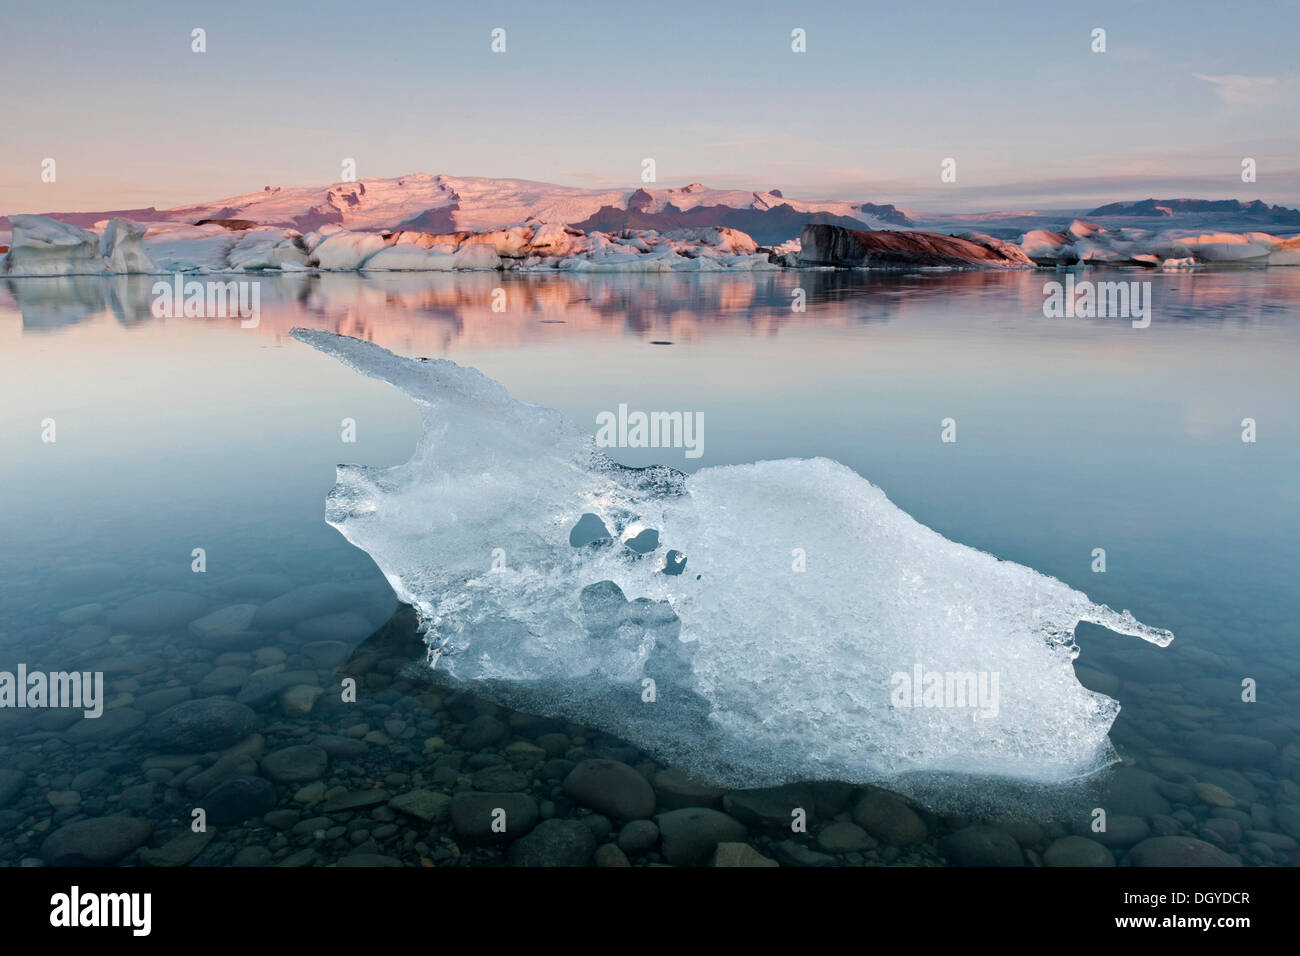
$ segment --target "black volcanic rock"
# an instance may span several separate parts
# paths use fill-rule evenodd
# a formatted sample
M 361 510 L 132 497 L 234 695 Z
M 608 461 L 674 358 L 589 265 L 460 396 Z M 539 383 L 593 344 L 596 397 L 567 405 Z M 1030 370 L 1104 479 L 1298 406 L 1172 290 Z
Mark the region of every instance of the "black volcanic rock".
M 818 266 L 889 268 L 924 266 L 968 267 L 1001 267 L 1030 264 L 1030 259 L 1021 252 L 1018 256 L 971 240 L 925 232 L 863 231 L 833 225 L 811 224 L 804 227 L 801 237 L 800 264 Z

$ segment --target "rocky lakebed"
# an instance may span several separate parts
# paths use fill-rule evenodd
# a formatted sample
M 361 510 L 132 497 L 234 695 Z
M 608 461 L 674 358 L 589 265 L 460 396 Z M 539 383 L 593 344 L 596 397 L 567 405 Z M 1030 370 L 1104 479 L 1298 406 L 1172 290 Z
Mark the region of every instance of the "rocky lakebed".
M 836 782 L 808 782 L 757 790 L 715 789 L 594 728 L 511 710 L 445 682 L 428 667 L 410 612 L 363 583 L 294 585 L 285 574 L 246 574 L 207 594 L 167 591 L 66 608 L 46 624 L 0 637 L 3 668 L 24 659 L 29 669 L 104 671 L 106 708 L 97 720 L 73 710 L 0 710 L 0 863 L 12 866 L 709 866 L 1228 866 L 1300 864 L 1300 721 L 1267 704 L 1229 721 L 1203 702 L 1211 692 L 1205 656 L 1161 659 L 1158 680 L 1133 681 L 1122 654 L 1102 646 L 1079 676 L 1090 687 L 1129 698 L 1112 734 L 1124 763 L 1095 782 L 1075 810 L 977 815 L 938 813 L 887 789 Z M 344 701 L 343 678 L 356 680 L 356 702 Z M 1091 807 L 1106 809 L 1106 829 L 1095 830 Z M 195 807 L 207 817 L 202 833 L 191 827 Z M 1199 681 L 1195 705 L 1178 689 Z

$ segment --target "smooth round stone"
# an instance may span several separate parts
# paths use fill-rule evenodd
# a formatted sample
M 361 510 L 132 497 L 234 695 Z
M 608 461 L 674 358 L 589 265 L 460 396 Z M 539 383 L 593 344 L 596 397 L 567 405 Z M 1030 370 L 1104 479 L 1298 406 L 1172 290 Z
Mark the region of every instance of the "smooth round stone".
M 1205 821 L 1202 825 L 1202 829 L 1210 842 L 1215 843 L 1227 848 L 1237 845 L 1242 840 L 1243 830 L 1241 824 L 1235 820 L 1220 818 L 1212 818 Z
M 602 814 L 589 814 L 580 818 L 580 822 L 590 830 L 598 842 L 602 842 L 613 833 L 613 826 L 610 820 Z
M 460 744 L 463 749 L 470 751 L 475 751 L 492 746 L 502 741 L 508 734 L 508 728 L 505 724 L 493 717 L 486 715 L 480 715 L 469 722 L 461 737 Z
M 689 807 L 705 807 L 713 809 L 721 809 L 724 790 L 698 783 L 679 770 L 669 769 L 657 772 L 653 778 L 653 787 L 656 793 L 658 804 L 667 809 L 681 809 Z
M 450 808 L 452 824 L 459 837 L 474 842 L 499 842 L 517 839 L 533 829 L 538 819 L 538 808 L 535 800 L 527 794 L 515 793 L 483 793 L 475 791 L 457 793 L 452 799 Z
M 285 651 L 278 647 L 265 647 L 259 649 L 254 652 L 254 661 L 258 667 L 264 667 L 271 666 L 282 663 L 287 659 L 287 655 Z
M 259 608 L 253 620 L 254 628 L 261 630 L 278 631 L 310 619 L 343 612 L 366 600 L 370 593 L 369 589 L 325 583 L 308 585 L 290 591 L 270 600 Z
M 223 749 L 241 741 L 252 733 L 257 723 L 256 714 L 248 707 L 224 697 L 213 697 L 181 702 L 156 715 L 145 728 L 146 737 L 160 750 L 170 753 L 187 753 Z
M 100 744 L 115 740 L 128 734 L 146 722 L 146 714 L 132 708 L 120 707 L 105 711 L 99 718 L 87 718 L 83 716 L 66 731 L 65 738 L 69 743 L 86 744 Z
M 1169 802 L 1159 791 L 1160 778 L 1148 771 L 1130 767 L 1116 769 L 1108 778 L 1102 806 L 1106 808 L 1110 815 L 1127 815 L 1145 817 L 1170 814 L 1172 808 Z
M 257 867 L 270 866 L 274 860 L 271 850 L 263 846 L 254 845 L 242 848 L 235 856 L 232 861 L 232 865 L 238 867 Z
M 329 757 L 324 749 L 313 745 L 295 745 L 278 750 L 268 754 L 261 760 L 261 773 L 275 783 L 285 784 L 304 783 L 317 780 L 324 774 L 328 766 Z
M 529 789 L 529 780 L 525 775 L 504 765 L 498 765 L 485 768 L 476 772 L 471 779 L 472 786 L 477 790 L 489 792 L 521 792 Z
M 724 868 L 772 868 L 780 865 L 777 861 L 764 856 L 748 844 L 741 842 L 724 842 L 717 845 L 712 862 L 713 867 Z
M 188 628 L 191 634 L 203 641 L 219 638 L 225 638 L 249 632 L 257 606 L 250 604 L 241 604 L 222 607 L 190 623 Z
M 323 689 L 312 685 L 298 684 L 284 690 L 279 698 L 282 711 L 286 716 L 301 716 L 311 713 L 317 701 L 324 693 Z
M 42 843 L 41 856 L 47 864 L 53 866 L 94 866 L 115 864 L 148 840 L 152 833 L 153 824 L 146 820 L 122 816 L 94 818 L 71 823 L 55 831 Z
M 876 840 L 869 835 L 862 827 L 850 822 L 837 822 L 824 827 L 817 835 L 817 842 L 820 848 L 828 853 L 836 854 L 852 852 L 860 852 L 874 848 L 878 845 Z
M 958 866 L 992 867 L 1011 867 L 1024 865 L 1023 853 L 1017 841 L 1005 831 L 991 826 L 973 825 L 951 834 L 941 840 L 940 848 L 951 863 Z
M 1236 734 L 1207 734 L 1195 736 L 1190 743 L 1191 752 L 1199 760 L 1216 766 L 1237 768 L 1267 765 L 1276 753 L 1277 747 L 1268 741 L 1259 738 Z
M 743 842 L 748 834 L 748 829 L 743 823 L 719 811 L 698 807 L 692 807 L 669 811 L 658 816 L 656 821 L 660 831 L 664 858 L 671 866 L 689 866 L 706 862 L 720 843 Z
M 105 626 L 94 624 L 86 624 L 76 628 L 64 638 L 62 644 L 66 647 L 76 651 L 83 651 L 99 646 L 109 639 L 112 632 Z
M 237 598 L 263 600 L 285 593 L 292 588 L 292 581 L 284 574 L 273 572 L 252 572 L 223 579 L 219 584 L 221 592 Z
M 619 834 L 617 840 L 619 847 L 629 854 L 637 854 L 645 852 L 653 848 L 659 841 L 660 834 L 658 826 L 652 820 L 633 820 L 624 825 Z
M 275 792 L 271 782 L 259 777 L 243 776 L 233 778 L 220 784 L 202 798 L 197 805 L 206 811 L 208 824 L 220 826 L 238 824 L 252 817 L 261 816 L 275 807 Z
M 801 810 L 806 820 L 814 818 L 815 797 L 810 787 L 805 784 L 791 784 L 778 787 L 732 791 L 723 797 L 723 810 L 751 827 L 789 828 L 797 813 Z
M 622 850 L 614 844 L 606 844 L 599 846 L 595 854 L 595 862 L 597 867 L 611 867 L 618 868 L 631 866 L 630 862 Z
M 614 818 L 626 820 L 650 818 L 655 808 L 655 793 L 649 782 L 634 769 L 626 764 L 612 760 L 593 758 L 579 762 L 564 780 L 564 791 L 576 802 Z
M 1123 814 L 1113 814 L 1107 818 L 1105 831 L 1093 832 L 1089 828 L 1083 833 L 1084 828 L 1080 828 L 1081 832 L 1077 834 L 1093 840 L 1109 847 L 1123 847 L 1133 845 L 1148 837 L 1151 832 L 1149 825 L 1144 818 Z
M 597 841 L 591 830 L 580 822 L 572 820 L 552 819 L 540 823 L 526 835 L 514 842 L 508 852 L 511 865 L 525 867 L 581 867 L 589 864 L 597 847 Z
M 1197 797 L 1210 806 L 1231 808 L 1236 806 L 1237 801 L 1233 796 L 1221 787 L 1208 783 L 1196 783 L 1193 789 Z
M 902 799 L 886 791 L 875 788 L 867 788 L 854 806 L 853 815 L 855 822 L 874 837 L 889 846 L 903 846 L 924 841 L 929 833 L 926 824 Z
M 107 614 L 106 619 L 109 626 L 116 632 L 125 632 L 141 634 L 180 629 L 205 614 L 209 606 L 208 600 L 198 595 L 179 591 L 160 591 L 133 598 Z
M 99 617 L 103 612 L 104 608 L 102 604 L 94 603 L 89 603 L 70 608 L 60 612 L 56 616 L 56 621 L 66 626 L 76 626 L 88 623 Z
M 81 794 L 73 789 L 69 791 L 50 791 L 47 795 L 47 799 L 50 805 L 55 808 L 78 806 L 81 802 Z
M 1044 862 L 1049 867 L 1114 867 L 1116 863 L 1113 855 L 1106 847 L 1093 840 L 1078 836 L 1067 836 L 1054 841 L 1044 853 Z
M 376 630 L 367 619 L 356 613 L 348 611 L 309 619 L 296 624 L 293 631 L 301 640 L 309 642 L 330 642 L 355 643 L 366 639 Z
M 772 844 L 769 850 L 780 866 L 805 868 L 834 866 L 838 862 L 834 856 L 814 850 L 804 842 L 791 838 Z
M 369 748 L 365 742 L 358 739 L 336 735 L 322 735 L 315 738 L 314 743 L 323 749 L 332 759 L 353 760 L 362 757 L 368 752 Z
M 1240 867 L 1241 861 L 1206 842 L 1185 836 L 1150 837 L 1135 846 L 1129 854 L 1128 861 L 1131 865 L 1143 867 Z
M 229 665 L 217 667 L 207 673 L 198 683 L 195 688 L 196 692 L 202 696 L 213 696 L 237 692 L 249 678 L 250 673 L 246 668 Z

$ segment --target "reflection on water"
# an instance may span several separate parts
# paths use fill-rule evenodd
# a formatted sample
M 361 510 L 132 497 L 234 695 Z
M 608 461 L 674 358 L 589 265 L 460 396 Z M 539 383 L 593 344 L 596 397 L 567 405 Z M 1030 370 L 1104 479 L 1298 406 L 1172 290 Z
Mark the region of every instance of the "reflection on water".
M 818 454 L 846 462 L 943 535 L 1036 568 L 1179 635 L 1163 652 L 1082 626 L 1079 677 L 1124 706 L 1111 737 L 1128 764 L 1078 807 L 1016 814 L 997 850 L 1015 862 L 1140 862 L 1228 853 L 1249 864 L 1295 864 L 1300 826 L 1300 639 L 1294 578 L 1300 530 L 1296 485 L 1300 270 L 1128 276 L 1153 282 L 1154 322 L 1140 331 L 1124 320 L 1044 319 L 1043 272 L 895 275 L 807 272 L 730 276 L 305 275 L 262 278 L 260 323 L 152 317 L 152 277 L 9 279 L 0 284 L 0 473 L 8 506 L 0 511 L 0 667 L 104 670 L 109 707 L 99 723 L 52 711 L 0 710 L 0 843 L 4 860 L 70 860 L 99 846 L 105 862 L 312 863 L 390 858 L 409 864 L 527 862 L 544 851 L 592 858 L 581 832 L 530 844 L 479 832 L 481 803 L 509 799 L 529 825 L 544 816 L 575 824 L 635 862 L 695 863 L 667 836 L 687 818 L 660 820 L 664 837 L 619 815 L 644 816 L 645 790 L 615 769 L 587 768 L 595 783 L 564 781 L 588 757 L 613 758 L 642 772 L 654 811 L 709 805 L 749 829 L 727 831 L 782 864 L 938 863 L 972 852 L 967 820 L 901 810 L 882 795 L 829 785 L 771 795 L 727 795 L 685 782 L 625 744 L 585 727 L 512 713 L 426 680 L 383 577 L 321 521 L 337 462 L 395 463 L 410 455 L 419 421 L 402 396 L 338 368 L 287 337 L 303 325 L 370 339 L 402 353 L 453 357 L 504 382 L 517 397 L 562 409 L 582 424 L 619 405 L 699 411 L 707 421 L 705 457 L 693 462 L 645 449 L 618 449 L 619 460 L 684 467 Z M 114 814 L 145 822 L 119 854 L 81 822 Z M 221 805 L 224 822 L 204 841 L 179 842 L 192 805 Z M 200 728 L 195 749 L 179 753 L 168 730 L 183 719 Z M 815 807 L 807 835 L 790 833 L 788 804 Z M 361 699 L 346 704 L 336 689 L 343 674 L 359 679 Z M 1241 442 L 1243 418 L 1257 422 L 1258 441 Z M 957 442 L 940 442 L 943 419 L 955 419 Z M 1095 807 L 1107 810 L 1108 831 L 1091 829 Z M 343 442 L 343 419 L 356 422 L 356 443 Z M 1094 549 L 1106 549 L 1106 572 L 1094 571 Z M 207 570 L 195 574 L 193 549 L 203 548 Z M 495 289 L 505 289 L 505 311 L 492 311 Z M 1149 843 L 1164 834 L 1200 843 Z

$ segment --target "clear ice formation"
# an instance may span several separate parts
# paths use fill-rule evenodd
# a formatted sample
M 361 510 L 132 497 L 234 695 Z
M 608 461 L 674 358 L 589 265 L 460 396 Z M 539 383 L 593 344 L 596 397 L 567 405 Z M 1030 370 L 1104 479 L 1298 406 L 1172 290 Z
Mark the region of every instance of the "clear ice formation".
M 400 599 L 416 608 L 435 668 L 505 703 L 601 727 L 701 779 L 735 788 L 820 779 L 884 783 L 907 792 L 907 782 L 988 776 L 1034 787 L 1076 781 L 1115 762 L 1107 735 L 1120 704 L 1079 684 L 1073 670 L 1075 626 L 1084 620 L 1163 646 L 1174 638 L 1032 569 L 945 539 L 892 504 L 883 492 L 847 467 L 825 458 L 703 468 L 688 477 L 668 467 L 629 469 L 598 451 L 592 437 L 558 411 L 513 400 L 499 383 L 447 360 L 401 358 L 369 342 L 300 328 L 292 335 L 363 374 L 392 384 L 417 402 L 426 429 L 410 461 L 392 468 L 341 465 L 327 503 L 327 522 L 374 559 Z M 956 695 L 958 685 L 970 688 L 979 707 Z

